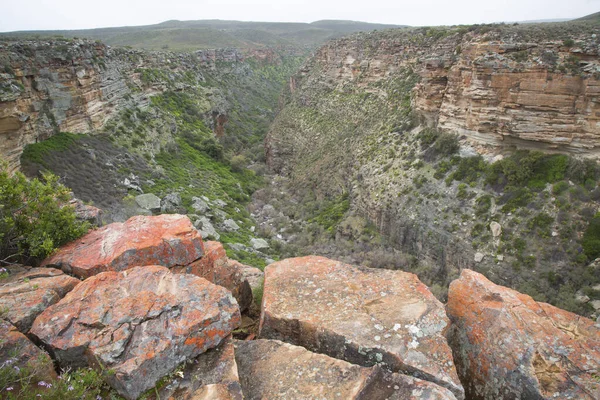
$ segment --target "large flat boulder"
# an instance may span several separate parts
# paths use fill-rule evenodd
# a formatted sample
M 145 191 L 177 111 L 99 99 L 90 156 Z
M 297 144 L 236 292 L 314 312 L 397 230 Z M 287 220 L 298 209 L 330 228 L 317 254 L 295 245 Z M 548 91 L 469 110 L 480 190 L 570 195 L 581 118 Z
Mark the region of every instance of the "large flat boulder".
M 198 400 L 240 400 L 244 399 L 239 379 L 237 365 L 235 359 L 234 347 L 232 338 L 228 337 L 216 347 L 207 351 L 188 364 L 184 369 L 158 391 L 157 399 Z M 150 394 L 149 399 L 155 398 Z
M 57 253 L 42 262 L 42 266 L 51 266 L 59 268 L 80 278 L 86 278 L 105 271 L 122 271 L 135 266 L 152 265 L 161 265 L 167 267 L 187 265 L 199 259 L 203 254 L 203 243 L 200 235 L 187 216 L 174 214 L 155 216 L 136 216 L 131 218 L 124 223 L 114 223 L 93 231 L 82 237 L 60 248 Z
M 480 274 L 469 270 L 462 270 L 461 277 L 450 284 L 447 312 L 453 323 L 448 337 L 455 354 L 457 367 L 469 399 L 600 399 L 600 329 L 593 321 L 546 304 L 534 301 L 531 297 L 493 283 Z
M 284 260 L 270 265 L 265 270 L 265 277 L 260 330 L 261 337 L 281 340 L 305 347 L 310 350 L 365 366 L 381 365 L 393 372 L 400 372 L 441 385 L 453 391 L 458 399 L 463 397 L 463 390 L 457 375 L 450 348 L 446 342 L 445 333 L 449 323 L 442 305 L 415 275 L 399 271 L 355 267 L 321 257 L 311 256 Z
M 364 367 L 356 365 L 324 355 L 311 352 L 302 347 L 275 340 L 237 341 L 235 355 L 243 391 L 246 399 L 326 399 L 403 400 L 418 399 L 441 400 L 455 400 L 455 396 L 448 390 L 431 383 L 403 375 L 389 373 L 378 367 Z
M 31 375 L 30 381 L 36 384 L 40 381 L 51 381 L 57 377 L 52 361 L 49 355 L 36 346 L 23 334 L 15 327 L 9 323 L 0 319 L 0 368 L 3 379 L 2 384 L 13 388 L 13 395 L 17 395 L 20 388 L 15 386 L 19 384 L 18 379 L 9 379 L 11 375 L 17 378 L 19 372 L 26 372 L 26 375 Z M 1 393 L 0 398 L 5 398 L 1 395 L 8 393 Z M 4 369 L 11 370 L 11 372 L 4 371 Z
M 24 269 L 20 272 L 9 275 L 7 278 L 0 280 L 0 307 L 3 311 L 2 317 L 11 323 L 23 333 L 27 333 L 36 317 L 48 307 L 56 303 L 77 285 L 81 281 L 53 268 L 33 268 Z
M 216 346 L 240 324 L 240 315 L 237 303 L 227 290 L 196 276 L 172 273 L 166 268 L 159 265 L 133 268 L 122 272 L 106 272 L 87 279 L 56 304 L 50 307 L 37 317 L 30 332 L 50 349 L 61 367 L 79 367 L 100 365 L 105 369 L 113 370 L 114 374 L 109 375 L 109 383 L 125 398 L 134 399 L 147 389 L 152 388 L 159 379 L 173 371 L 178 365 Z
M 201 258 L 186 266 L 173 268 L 173 272 L 180 273 L 187 273 L 202 277 L 213 283 L 224 287 L 231 291 L 238 302 L 241 311 L 245 311 L 252 302 L 252 291 L 248 281 L 245 277 L 239 263 L 234 262 L 228 259 L 225 249 L 221 243 L 213 241 L 208 241 L 204 243 L 204 254 Z

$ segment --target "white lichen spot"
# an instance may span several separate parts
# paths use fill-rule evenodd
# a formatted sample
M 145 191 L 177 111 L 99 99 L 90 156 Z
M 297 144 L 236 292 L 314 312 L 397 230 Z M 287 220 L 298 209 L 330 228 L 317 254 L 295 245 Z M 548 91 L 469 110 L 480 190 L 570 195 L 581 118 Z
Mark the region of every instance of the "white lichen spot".
M 376 341 L 380 341 L 381 339 L 381 337 L 379 336 L 375 336 L 374 339 Z
M 384 329 L 384 327 L 382 325 L 378 324 L 377 324 L 373 327 L 379 331 L 383 331 Z

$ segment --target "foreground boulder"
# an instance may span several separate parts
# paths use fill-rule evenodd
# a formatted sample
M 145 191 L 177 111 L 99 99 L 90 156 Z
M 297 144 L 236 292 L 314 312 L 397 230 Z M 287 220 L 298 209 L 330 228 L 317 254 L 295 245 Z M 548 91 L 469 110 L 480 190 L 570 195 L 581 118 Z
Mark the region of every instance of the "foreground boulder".
M 203 253 L 203 245 L 201 237 L 186 215 L 172 215 L 148 216 L 136 216 L 131 218 L 124 223 L 114 223 L 93 231 L 82 237 L 60 248 L 58 252 L 44 261 L 41 266 L 51 266 L 59 268 L 80 278 L 86 278 L 105 271 L 122 271 L 135 266 L 152 265 L 161 265 L 167 267 L 187 265 L 201 257 Z
M 339 399 L 390 400 L 427 399 L 432 400 L 455 399 L 454 395 L 448 390 L 431 383 L 403 375 L 389 373 L 377 366 L 369 368 L 356 365 L 320 354 L 312 353 L 304 348 L 274 340 L 257 340 L 253 341 L 236 342 L 236 358 L 243 391 L 246 399 Z
M 224 287 L 231 291 L 238 302 L 241 311 L 246 310 L 252 302 L 252 291 L 248 281 L 244 275 L 240 264 L 228 259 L 225 249 L 221 243 L 212 241 L 204 242 L 204 255 L 198 260 L 184 267 L 175 267 L 172 272 L 192 274 L 204 278 L 213 283 Z
M 3 318 L 9 321 L 19 330 L 24 333 L 28 332 L 35 318 L 49 306 L 56 303 L 75 287 L 81 281 L 53 268 L 32 268 L 30 269 L 22 269 L 21 272 L 15 273 L 4 279 L 0 280 L 0 307 L 3 311 Z
M 114 370 L 114 374 L 109 375 L 109 383 L 125 398 L 134 399 L 147 389 L 152 388 L 159 379 L 173 371 L 178 365 L 218 345 L 240 322 L 240 314 L 236 301 L 227 290 L 196 276 L 171 273 L 168 269 L 160 266 L 135 267 L 123 272 L 105 272 L 85 280 L 59 302 L 44 311 L 34 322 L 30 333 L 47 346 L 62 367 L 81 367 L 101 364 L 102 368 Z
M 235 358 L 233 340 L 229 336 L 217 347 L 207 351 L 188 364 L 173 380 L 168 382 L 158 393 L 157 399 L 198 400 L 243 400 L 242 388 L 239 381 L 238 370 Z
M 265 277 L 260 332 L 261 337 L 281 340 L 303 346 L 310 350 L 365 366 L 380 364 L 394 372 L 401 372 L 432 382 L 449 389 L 459 398 L 463 398 L 463 390 L 454 367 L 452 354 L 444 336 L 449 322 L 442 305 L 418 279 L 414 274 L 396 271 L 355 267 L 321 257 L 311 256 L 284 260 L 270 265 L 265 270 Z
M 468 270 L 463 270 L 461 277 L 450 284 L 447 312 L 452 321 L 452 328 L 449 332 L 449 339 L 455 354 L 457 367 L 469 399 L 600 399 L 600 328 L 592 321 L 544 303 L 538 303 L 528 296 L 492 283 L 481 274 Z
M 9 376 L 14 375 L 20 371 L 27 371 L 27 375 L 31 375 L 31 382 L 36 383 L 39 381 L 51 381 L 57 377 L 52 361 L 48 355 L 36 346 L 24 335 L 8 322 L 0 320 L 0 372 L 3 378 L 2 384 L 10 386 L 17 384 L 16 380 L 9 379 Z M 0 398 L 5 398 L 1 395 L 7 393 L 1 393 Z M 13 388 L 18 393 L 18 388 Z M 12 370 L 9 372 L 3 369 Z

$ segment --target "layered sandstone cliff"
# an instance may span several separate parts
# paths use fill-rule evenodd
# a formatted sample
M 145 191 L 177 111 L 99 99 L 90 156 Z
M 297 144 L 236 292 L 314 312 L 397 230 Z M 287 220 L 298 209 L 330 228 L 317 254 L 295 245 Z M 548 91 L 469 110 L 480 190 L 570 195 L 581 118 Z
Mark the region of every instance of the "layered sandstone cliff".
M 589 157 L 597 157 L 600 143 L 600 43 L 595 26 L 584 24 L 539 26 L 502 26 L 491 29 L 487 27 L 423 28 L 412 30 L 396 30 L 356 35 L 326 43 L 291 81 L 290 92 L 299 90 L 309 102 L 311 90 L 324 89 L 346 91 L 362 89 L 385 100 L 390 97 L 385 87 L 408 68 L 418 75 L 420 81 L 413 88 L 412 105 L 420 116 L 439 129 L 465 136 L 472 144 L 496 147 L 517 147 L 574 153 Z
M 42 40 L 5 41 L 0 43 L 0 156 L 13 170 L 19 167 L 19 158 L 25 145 L 44 140 L 59 132 L 86 133 L 100 130 L 108 120 L 127 107 L 146 108 L 152 95 L 168 90 L 202 89 L 207 75 L 220 73 L 218 63 L 241 64 L 250 59 L 267 64 L 277 64 L 282 62 L 282 55 L 297 56 L 301 50 L 293 49 L 262 49 L 242 51 L 237 49 L 204 50 L 192 53 L 152 52 L 121 48 L 111 48 L 101 43 L 87 40 Z M 216 135 L 222 135 L 230 106 L 224 94 L 218 90 L 205 90 L 200 97 L 208 100 L 205 119 L 208 125 L 213 127 Z M 175 74 L 186 79 L 172 79 Z M 239 74 L 250 74 L 247 70 Z

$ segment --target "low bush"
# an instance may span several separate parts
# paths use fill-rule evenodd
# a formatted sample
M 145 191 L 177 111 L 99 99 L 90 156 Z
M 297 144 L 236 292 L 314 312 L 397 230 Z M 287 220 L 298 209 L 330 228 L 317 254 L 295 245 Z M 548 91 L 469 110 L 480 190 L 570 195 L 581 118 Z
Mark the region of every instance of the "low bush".
M 69 189 L 59 183 L 58 177 L 49 173 L 44 174 L 42 180 L 36 179 L 29 180 L 20 172 L 10 175 L 4 166 L 0 170 L 0 262 L 27 262 L 33 259 L 43 259 L 58 247 L 81 236 L 89 230 L 89 224 L 77 221 L 73 207 L 67 205 L 70 198 Z

